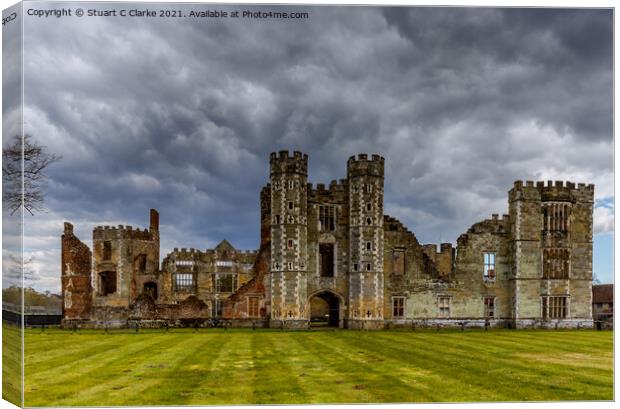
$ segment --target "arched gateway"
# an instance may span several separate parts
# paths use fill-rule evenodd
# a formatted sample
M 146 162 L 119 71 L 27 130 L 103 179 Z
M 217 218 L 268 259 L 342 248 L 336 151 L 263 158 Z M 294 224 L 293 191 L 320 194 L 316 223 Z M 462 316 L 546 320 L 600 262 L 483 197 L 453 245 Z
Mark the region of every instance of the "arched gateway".
M 317 326 L 342 327 L 342 319 L 344 318 L 342 297 L 329 290 L 321 290 L 314 293 L 309 297 L 310 313 L 310 324 L 313 326 Z

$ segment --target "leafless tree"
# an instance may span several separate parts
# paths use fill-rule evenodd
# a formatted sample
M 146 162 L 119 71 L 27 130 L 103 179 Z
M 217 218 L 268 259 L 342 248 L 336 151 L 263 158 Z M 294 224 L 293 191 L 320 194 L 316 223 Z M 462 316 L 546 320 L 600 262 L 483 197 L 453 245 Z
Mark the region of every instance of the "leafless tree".
M 46 152 L 46 147 L 35 142 L 30 135 L 25 135 L 23 140 L 20 135 L 15 135 L 10 143 L 3 148 L 3 162 L 2 166 L 3 186 L 3 201 L 4 207 L 12 215 L 22 207 L 33 216 L 35 211 L 43 211 L 44 191 L 46 180 L 45 170 L 51 164 L 60 160 L 62 156 Z
M 19 254 L 14 253 L 10 251 L 7 251 L 3 256 L 3 280 L 6 285 L 10 285 L 22 288 L 27 288 L 32 286 L 39 278 L 34 267 L 34 258 L 33 256 L 21 258 Z

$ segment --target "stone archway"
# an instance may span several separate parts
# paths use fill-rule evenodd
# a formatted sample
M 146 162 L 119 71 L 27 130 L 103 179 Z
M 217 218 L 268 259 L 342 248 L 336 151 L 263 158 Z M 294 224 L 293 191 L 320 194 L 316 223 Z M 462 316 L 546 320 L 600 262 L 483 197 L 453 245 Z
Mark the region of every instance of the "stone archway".
M 320 326 L 335 327 L 337 328 L 341 326 L 340 324 L 343 317 L 341 315 L 342 304 L 341 297 L 329 290 L 324 290 L 315 293 L 309 297 L 310 315 L 310 325 L 320 327 Z

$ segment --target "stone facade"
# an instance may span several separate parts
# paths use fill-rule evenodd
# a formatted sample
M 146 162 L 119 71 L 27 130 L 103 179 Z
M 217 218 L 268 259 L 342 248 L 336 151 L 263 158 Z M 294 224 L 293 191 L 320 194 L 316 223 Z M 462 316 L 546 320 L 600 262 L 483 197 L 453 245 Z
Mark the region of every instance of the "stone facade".
M 149 229 L 98 227 L 93 231 L 93 253 L 73 235 L 72 226 L 67 222 L 62 240 L 62 279 L 65 325 L 124 326 L 139 322 L 144 326 L 199 324 L 215 317 L 238 326 L 269 326 L 279 328 L 302 328 L 316 324 L 358 329 L 373 329 L 403 326 L 431 326 L 592 327 L 592 245 L 593 185 L 554 182 L 516 182 L 508 194 L 508 214 L 478 222 L 458 238 L 455 249 L 451 243 L 423 244 L 399 220 L 384 214 L 384 157 L 361 154 L 348 159 L 346 178 L 314 186 L 307 181 L 308 155 L 283 151 L 270 155 L 269 183 L 260 191 L 260 248 L 255 251 L 239 251 L 224 239 L 215 249 L 173 249 L 159 266 L 159 214 L 151 209 Z

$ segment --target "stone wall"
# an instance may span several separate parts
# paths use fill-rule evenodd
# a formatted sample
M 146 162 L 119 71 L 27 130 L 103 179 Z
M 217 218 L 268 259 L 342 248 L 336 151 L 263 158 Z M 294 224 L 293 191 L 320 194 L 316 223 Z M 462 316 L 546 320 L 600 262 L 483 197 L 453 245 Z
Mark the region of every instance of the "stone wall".
M 61 277 L 63 318 L 67 320 L 85 320 L 90 318 L 91 306 L 91 259 L 92 257 L 90 249 L 75 236 L 73 232 L 73 225 L 69 223 L 64 223 L 64 233 L 61 237 Z

